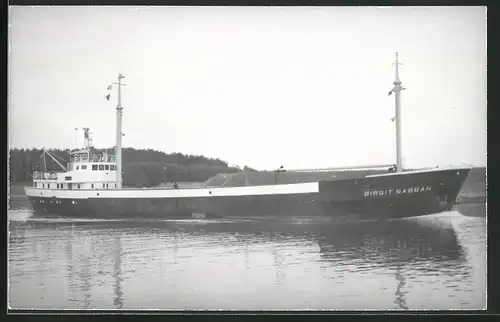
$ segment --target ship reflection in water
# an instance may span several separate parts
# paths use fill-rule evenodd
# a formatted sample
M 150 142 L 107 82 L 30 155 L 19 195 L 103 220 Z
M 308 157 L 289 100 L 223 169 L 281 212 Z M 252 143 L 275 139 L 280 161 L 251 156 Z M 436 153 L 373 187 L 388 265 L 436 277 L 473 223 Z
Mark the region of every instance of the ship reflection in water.
M 376 223 L 337 224 L 329 222 L 198 221 L 141 222 L 99 221 L 71 221 L 59 219 L 39 219 L 15 220 L 16 214 L 11 214 L 9 244 L 9 303 L 11 308 L 72 309 L 263 309 L 481 309 L 485 307 L 486 274 L 485 269 L 485 218 L 467 218 L 454 211 L 437 218 L 433 217 Z

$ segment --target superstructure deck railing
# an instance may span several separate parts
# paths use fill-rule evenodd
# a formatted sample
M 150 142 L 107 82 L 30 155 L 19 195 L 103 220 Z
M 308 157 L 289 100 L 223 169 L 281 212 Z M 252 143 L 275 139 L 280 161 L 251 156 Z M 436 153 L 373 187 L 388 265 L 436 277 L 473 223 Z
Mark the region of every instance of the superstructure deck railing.
M 55 180 L 57 179 L 57 175 L 56 173 L 44 172 L 38 172 L 38 171 L 33 173 L 33 179 L 38 180 Z
M 115 163 L 116 161 L 116 156 L 114 155 L 100 154 L 90 154 L 92 155 L 86 154 L 75 154 L 70 157 L 71 162 L 95 162 L 93 163 L 108 162 Z

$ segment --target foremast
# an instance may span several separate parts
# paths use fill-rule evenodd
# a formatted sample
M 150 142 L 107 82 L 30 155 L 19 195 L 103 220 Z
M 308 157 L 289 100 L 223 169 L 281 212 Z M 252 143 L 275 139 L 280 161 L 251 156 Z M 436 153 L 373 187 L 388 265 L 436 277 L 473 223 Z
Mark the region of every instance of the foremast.
M 395 70 L 395 79 L 393 83 L 394 87 L 389 95 L 394 91 L 395 101 L 395 112 L 396 134 L 396 172 L 403 172 L 402 147 L 401 122 L 401 91 L 405 89 L 402 87 L 402 83 L 399 77 L 399 65 L 403 65 L 398 61 L 398 54 L 396 51 Z

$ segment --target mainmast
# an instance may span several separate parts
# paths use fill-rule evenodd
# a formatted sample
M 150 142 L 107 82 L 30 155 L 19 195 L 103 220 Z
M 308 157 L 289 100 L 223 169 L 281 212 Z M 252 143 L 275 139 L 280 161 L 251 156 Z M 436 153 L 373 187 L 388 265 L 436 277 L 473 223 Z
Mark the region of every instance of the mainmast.
M 118 76 L 118 83 L 117 81 L 118 89 L 118 101 L 116 109 L 116 117 L 117 121 L 116 128 L 116 145 L 115 149 L 116 163 L 116 189 L 122 189 L 122 141 L 122 114 L 123 108 L 121 104 L 121 86 L 126 85 L 121 83 L 121 79 L 125 77 L 120 73 Z
M 396 134 L 396 140 L 397 168 L 397 172 L 402 172 L 403 170 L 401 134 L 401 92 L 404 88 L 400 85 L 402 84 L 399 78 L 399 65 L 401 64 L 398 60 L 398 54 L 396 51 L 395 72 L 395 77 L 394 86 L 393 90 L 395 95 L 395 112 Z

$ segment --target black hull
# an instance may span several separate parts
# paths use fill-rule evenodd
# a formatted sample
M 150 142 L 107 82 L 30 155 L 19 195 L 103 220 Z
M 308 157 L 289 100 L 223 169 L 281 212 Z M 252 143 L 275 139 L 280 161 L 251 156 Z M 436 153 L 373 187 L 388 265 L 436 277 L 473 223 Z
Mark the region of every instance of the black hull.
M 324 216 L 349 220 L 374 220 L 420 216 L 452 209 L 463 183 L 468 175 L 469 169 L 429 171 L 377 176 L 364 178 L 332 181 L 322 181 L 318 183 L 318 192 L 304 193 L 256 195 L 164 198 L 133 197 L 129 198 L 98 198 L 93 194 L 81 199 L 70 199 L 27 195 L 36 215 L 55 215 L 67 217 L 120 218 L 165 218 L 222 217 L 243 217 L 247 218 L 270 217 L 311 217 Z

